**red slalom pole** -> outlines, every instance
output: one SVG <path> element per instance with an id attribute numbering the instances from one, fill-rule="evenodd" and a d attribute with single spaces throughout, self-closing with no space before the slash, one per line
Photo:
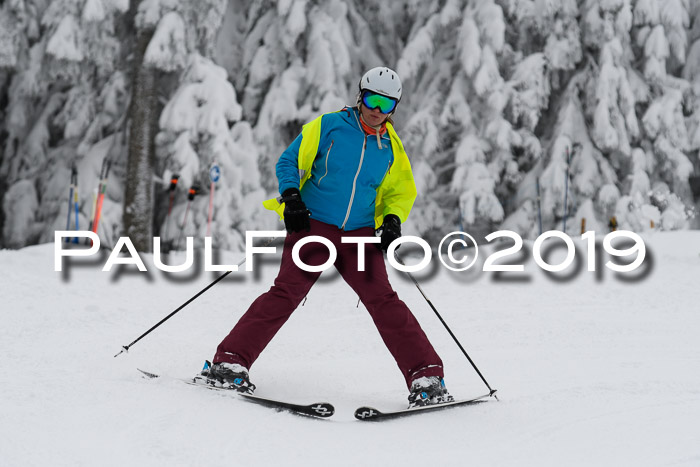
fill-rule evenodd
<path id="1" fill-rule="evenodd" d="M 98 190 L 98 195 L 96 205 L 95 213 L 95 217 L 93 221 L 92 230 L 97 235 L 100 220 L 101 216 L 102 208 L 107 186 L 108 176 L 111 164 L 111 162 L 109 159 L 105 159 L 102 166 L 101 173 L 101 178 Z"/>

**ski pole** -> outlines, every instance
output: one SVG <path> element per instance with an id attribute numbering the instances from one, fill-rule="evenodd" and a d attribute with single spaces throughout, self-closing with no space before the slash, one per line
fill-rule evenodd
<path id="1" fill-rule="evenodd" d="M 444 320 L 430 300 L 426 295 L 413 275 L 409 272 L 405 271 L 419 291 L 450 335 L 459 348 L 470 363 L 489 390 L 489 396 L 492 396 L 498 400 L 498 398 L 495 394 L 498 390 L 492 389 L 482 374 L 468 354 L 457 338 Z M 406 266 L 396 251 L 393 252 L 396 259 L 401 265 Z"/>
<path id="2" fill-rule="evenodd" d="M 165 317 L 129 344 L 125 346 L 122 346 L 122 350 L 114 356 L 115 358 L 128 350 L 139 341 L 146 336 L 188 305 L 231 273 L 233 271 L 227 271 L 219 276 L 212 282 Z M 264 247 L 268 246 L 273 242 L 276 237 L 272 237 L 262 246 Z M 235 266 L 240 266 L 245 263 L 246 259 L 245 257 Z"/>

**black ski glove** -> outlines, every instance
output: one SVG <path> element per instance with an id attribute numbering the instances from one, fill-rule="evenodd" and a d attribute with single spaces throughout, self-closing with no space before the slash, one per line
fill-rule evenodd
<path id="1" fill-rule="evenodd" d="M 386 252 L 390 244 L 395 240 L 401 237 L 401 222 L 398 216 L 393 214 L 389 214 L 384 217 L 383 223 L 378 230 L 377 228 L 376 235 L 381 236 L 381 243 L 377 244 L 381 250 Z"/>
<path id="2" fill-rule="evenodd" d="M 296 188 L 289 188 L 283 192 L 281 200 L 285 203 L 284 216 L 285 227 L 288 233 L 299 232 L 303 230 L 310 231 L 310 222 L 309 218 L 311 214 L 302 200 L 300 195 L 300 191 Z"/>

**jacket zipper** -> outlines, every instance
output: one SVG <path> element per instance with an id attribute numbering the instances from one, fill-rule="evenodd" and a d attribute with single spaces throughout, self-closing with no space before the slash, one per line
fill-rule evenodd
<path id="1" fill-rule="evenodd" d="M 331 149 L 334 143 L 334 140 L 332 140 L 331 144 L 327 152 L 325 164 L 325 171 L 324 175 L 320 178 L 318 182 L 318 186 L 320 186 L 320 184 L 323 178 L 325 178 L 326 175 L 328 175 L 328 161 Z"/>
<path id="2" fill-rule="evenodd" d="M 378 186 L 380 186 L 384 181 L 386 177 L 390 172 L 391 167 L 392 163 L 392 161 L 390 161 L 385 172 L 385 173 Z"/>
<path id="3" fill-rule="evenodd" d="M 348 220 L 352 206 L 356 189 L 356 184 L 363 162 L 366 146 L 368 136 L 363 137 L 363 145 L 360 160 L 357 171 L 353 180 L 353 184 L 349 203 L 345 218 L 340 228 L 343 231 Z"/>

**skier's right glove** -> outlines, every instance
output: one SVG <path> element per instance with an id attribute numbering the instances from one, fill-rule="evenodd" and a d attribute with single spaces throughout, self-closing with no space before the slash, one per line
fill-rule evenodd
<path id="1" fill-rule="evenodd" d="M 310 212 L 301 198 L 300 191 L 296 188 L 289 188 L 282 193 L 281 201 L 285 203 L 284 216 L 285 227 L 288 233 L 299 232 L 303 230 L 310 231 Z"/>
<path id="2" fill-rule="evenodd" d="M 375 234 L 381 237 L 381 243 L 376 245 L 383 251 L 386 252 L 390 244 L 395 240 L 401 237 L 401 222 L 398 216 L 393 214 L 389 214 L 384 217 L 383 224 L 376 230 Z"/>

